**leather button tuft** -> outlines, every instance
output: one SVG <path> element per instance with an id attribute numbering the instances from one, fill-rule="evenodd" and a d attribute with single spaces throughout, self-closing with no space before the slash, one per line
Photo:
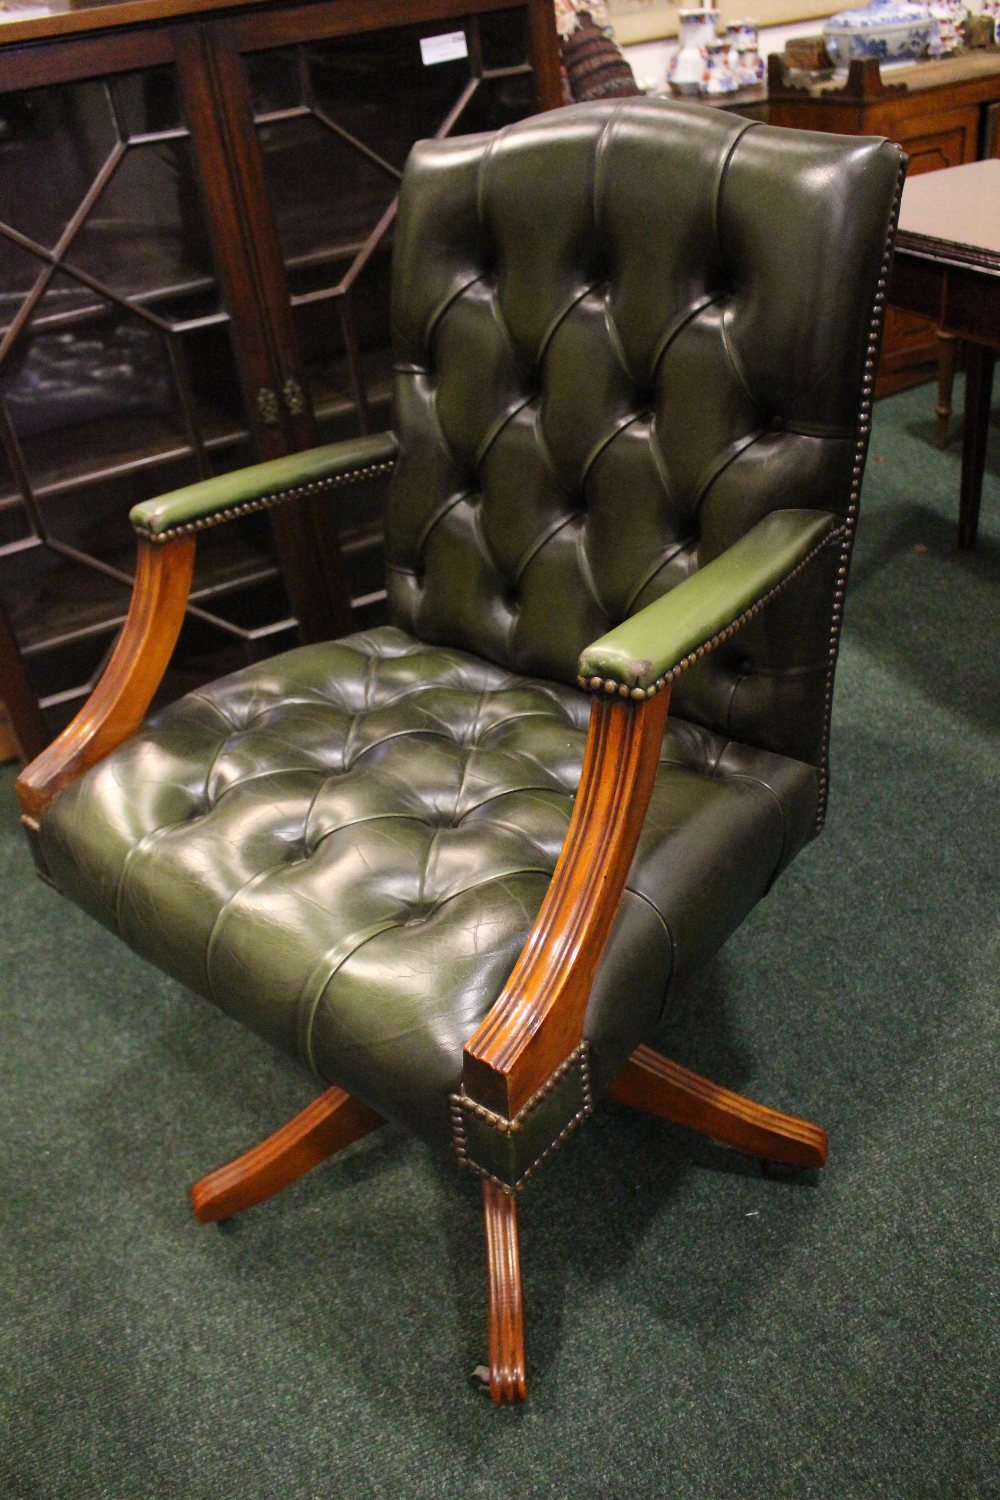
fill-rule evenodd
<path id="1" fill-rule="evenodd" d="M 428 808 L 424 814 L 422 821 L 426 827 L 437 830 L 455 828 L 461 820 L 455 809 L 448 811 L 440 809 Z M 456 744 L 465 742 L 456 740 Z"/>

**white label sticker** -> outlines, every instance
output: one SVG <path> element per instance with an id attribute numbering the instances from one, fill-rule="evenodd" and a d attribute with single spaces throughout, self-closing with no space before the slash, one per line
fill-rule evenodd
<path id="1" fill-rule="evenodd" d="M 469 56 L 465 32 L 460 30 L 451 33 L 434 35 L 420 39 L 420 46 L 423 63 L 428 66 L 458 59 L 463 59 Z"/>

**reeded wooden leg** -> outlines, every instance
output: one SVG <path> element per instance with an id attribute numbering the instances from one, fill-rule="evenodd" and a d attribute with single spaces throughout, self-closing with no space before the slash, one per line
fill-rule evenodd
<path id="1" fill-rule="evenodd" d="M 332 1086 L 272 1135 L 235 1160 L 203 1177 L 191 1187 L 190 1194 L 195 1215 L 202 1223 L 222 1220 L 253 1206 L 274 1195 L 332 1155 L 384 1124 L 382 1117 L 340 1089 Z"/>
<path id="2" fill-rule="evenodd" d="M 489 1360 L 489 1392 L 494 1404 L 512 1403 L 527 1399 L 525 1374 L 522 1291 L 517 1220 L 517 1199 L 483 1178 L 482 1189 L 487 1251 Z"/>
<path id="3" fill-rule="evenodd" d="M 824 1166 L 827 1155 L 827 1135 L 821 1127 L 754 1102 L 693 1073 L 643 1045 L 637 1049 L 608 1090 L 608 1098 L 687 1126 L 741 1151 L 774 1162 L 802 1168 Z"/>

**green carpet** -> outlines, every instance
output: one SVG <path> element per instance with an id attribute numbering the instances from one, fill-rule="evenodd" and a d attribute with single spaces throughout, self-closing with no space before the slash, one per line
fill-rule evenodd
<path id="1" fill-rule="evenodd" d="M 762 1100 L 818 1118 L 831 1131 L 831 1163 L 814 1185 L 770 1182 L 721 1147 L 607 1106 L 521 1198 L 531 1400 L 523 1410 L 495 1410 L 465 1380 L 484 1354 L 483 1257 L 477 1185 L 396 1131 L 382 1131 L 224 1232 L 198 1226 L 186 1211 L 186 1184 L 279 1124 L 315 1092 L 309 1080 L 231 1023 L 147 968 L 35 880 L 17 829 L 10 772 L 0 773 L 0 946 L 3 986 L 0 1110 L 0 1494 L 18 1499 L 360 1500 L 364 1497 L 767 1497 L 974 1497 L 998 1494 L 996 1090 L 1000 609 L 1000 481 L 995 430 L 979 554 L 954 551 L 958 455 L 933 448 L 933 395 L 927 387 L 878 405 L 838 691 L 830 824 L 675 1011 L 665 1043 L 680 1060 Z"/>

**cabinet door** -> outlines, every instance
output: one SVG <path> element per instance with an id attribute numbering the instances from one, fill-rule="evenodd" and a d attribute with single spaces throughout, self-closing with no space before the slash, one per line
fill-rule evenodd
<path id="1" fill-rule="evenodd" d="M 173 41 L 165 32 L 143 32 L 125 37 L 59 44 L 24 55 L 0 53 L 0 611 L 0 698 L 7 702 L 26 754 L 71 715 L 96 678 L 127 605 L 134 552 L 127 511 L 138 500 L 252 461 L 258 452 L 233 341 L 233 325 L 208 227 Z M 197 676 L 237 662 L 294 635 L 295 624 L 282 586 L 273 536 L 259 518 L 213 536 L 201 549 L 185 646 L 188 668 Z"/>
<path id="2" fill-rule="evenodd" d="M 356 7 L 333 4 L 299 6 L 274 15 L 249 13 L 213 28 L 213 53 L 236 170 L 253 224 L 259 282 L 266 288 L 272 339 L 277 352 L 284 415 L 299 446 L 381 428 L 390 424 L 389 279 L 392 228 L 401 173 L 410 147 L 416 139 L 496 128 L 556 101 L 556 49 L 551 4 L 446 3 L 368 6 L 360 22 Z M 381 539 L 385 489 L 371 484 L 343 497 L 337 513 L 355 613 L 361 624 L 381 618 L 384 596 Z"/>

